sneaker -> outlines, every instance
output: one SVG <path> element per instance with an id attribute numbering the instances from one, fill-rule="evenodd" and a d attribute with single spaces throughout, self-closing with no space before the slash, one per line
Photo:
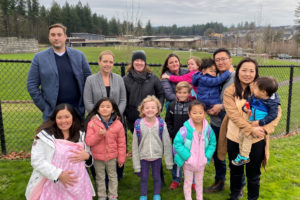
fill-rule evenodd
<path id="1" fill-rule="evenodd" d="M 107 200 L 117 200 L 117 197 L 111 197 Z"/>
<path id="2" fill-rule="evenodd" d="M 212 193 L 222 191 L 225 189 L 224 180 L 220 180 L 214 183 L 214 184 L 209 187 L 204 189 L 204 192 L 207 193 Z"/>
<path id="3" fill-rule="evenodd" d="M 192 184 L 192 191 L 195 192 L 196 191 L 195 186 L 196 188 L 195 184 Z"/>
<path id="4" fill-rule="evenodd" d="M 153 196 L 153 200 L 161 200 L 161 196 L 158 194 Z"/>
<path id="5" fill-rule="evenodd" d="M 98 200 L 106 200 L 106 197 L 99 197 Z"/>
<path id="6" fill-rule="evenodd" d="M 238 155 L 235 160 L 232 160 L 232 164 L 236 166 L 240 166 L 246 164 L 250 162 L 250 159 L 242 156 L 239 154 Z"/>
<path id="7" fill-rule="evenodd" d="M 178 182 L 172 181 L 172 182 L 169 188 L 173 190 L 176 190 L 178 188 L 179 184 Z"/>
<path id="8" fill-rule="evenodd" d="M 140 196 L 139 200 L 147 200 L 147 196 Z"/>

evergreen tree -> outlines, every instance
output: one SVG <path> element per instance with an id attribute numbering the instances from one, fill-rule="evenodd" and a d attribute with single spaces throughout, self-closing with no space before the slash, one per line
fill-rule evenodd
<path id="1" fill-rule="evenodd" d="M 49 24 L 61 23 L 61 9 L 59 5 L 54 1 L 50 9 L 49 14 Z"/>
<path id="2" fill-rule="evenodd" d="M 117 20 L 113 17 L 109 22 L 109 35 L 114 36 L 118 36 L 120 32 L 119 33 L 119 28 L 117 22 Z"/>
<path id="3" fill-rule="evenodd" d="M 138 20 L 137 25 L 135 29 L 135 34 L 136 36 L 140 36 L 143 35 L 143 31 L 144 33 L 142 26 L 142 24 L 140 20 Z"/>
<path id="4" fill-rule="evenodd" d="M 151 36 L 153 32 L 150 20 L 149 19 L 145 28 L 145 31 L 148 36 Z"/>
<path id="5" fill-rule="evenodd" d="M 26 9 L 24 0 L 18 0 L 17 7 L 17 13 L 22 16 L 25 16 L 26 12 Z"/>
<path id="6" fill-rule="evenodd" d="M 61 13 L 61 23 L 67 26 L 67 35 L 71 35 L 69 34 L 74 31 L 74 19 L 71 18 L 71 8 L 68 2 L 67 1 L 63 7 L 62 6 Z"/>
<path id="7" fill-rule="evenodd" d="M 91 32 L 92 27 L 93 27 L 92 23 L 92 19 L 91 10 L 89 6 L 88 5 L 88 4 L 84 6 L 82 10 L 82 22 L 85 22 L 82 25 L 83 28 L 85 32 Z"/>
<path id="8" fill-rule="evenodd" d="M 1 0 L 0 3 L 1 8 L 3 17 L 3 27 L 4 31 L 3 36 L 9 36 L 9 16 L 8 18 L 9 14 L 9 2 L 10 4 L 9 0 Z"/>
<path id="9" fill-rule="evenodd" d="M 83 11 L 82 13 L 83 8 L 82 3 L 79 1 L 75 7 L 76 13 L 79 18 L 77 22 L 77 28 L 78 26 L 77 31 L 78 32 L 83 32 L 83 23 L 84 25 L 83 16 Z"/>
<path id="10" fill-rule="evenodd" d="M 30 18 L 32 15 L 32 5 L 31 0 L 27 0 L 26 3 L 27 1 L 27 16 Z"/>

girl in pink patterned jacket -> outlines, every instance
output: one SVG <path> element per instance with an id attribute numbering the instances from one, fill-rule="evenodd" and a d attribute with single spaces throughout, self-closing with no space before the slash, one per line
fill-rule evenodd
<path id="1" fill-rule="evenodd" d="M 162 78 L 169 79 L 169 81 L 176 83 L 183 81 L 187 81 L 188 83 L 192 84 L 192 78 L 194 74 L 200 70 L 201 64 L 202 63 L 200 59 L 198 57 L 194 56 L 193 56 L 189 58 L 187 62 L 187 66 L 189 71 L 190 72 L 181 76 L 170 75 L 166 74 L 166 73 L 162 75 Z M 194 96 L 193 94 L 197 94 L 197 87 L 192 86 L 194 87 L 193 88 L 194 92 L 192 91 L 192 96 Z"/>
<path id="2" fill-rule="evenodd" d="M 105 176 L 105 171 L 107 172 L 109 181 L 108 195 L 109 200 L 116 200 L 118 195 L 118 183 L 116 169 L 116 161 L 121 168 L 125 162 L 126 158 L 126 146 L 125 133 L 123 125 L 120 120 L 121 120 L 121 116 L 117 105 L 112 99 L 108 98 L 104 98 L 99 100 L 94 107 L 87 117 L 85 126 L 87 131 L 85 140 L 88 145 L 90 145 L 92 154 L 94 158 L 94 164 L 96 172 L 96 176 L 97 192 L 99 200 L 106 200 L 107 194 L 106 195 Z"/>

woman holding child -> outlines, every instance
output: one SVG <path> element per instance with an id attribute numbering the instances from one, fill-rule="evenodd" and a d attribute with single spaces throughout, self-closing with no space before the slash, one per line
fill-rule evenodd
<path id="1" fill-rule="evenodd" d="M 183 69 L 179 57 L 175 54 L 169 54 L 165 60 L 165 61 L 162 67 L 161 76 L 165 74 L 170 75 L 168 76 L 173 75 L 180 76 L 188 73 L 188 71 L 187 69 Z M 166 100 L 168 102 L 165 104 L 169 104 L 172 101 L 176 100 L 176 82 L 172 82 L 168 79 L 165 78 L 161 79 L 161 82 Z"/>
<path id="2" fill-rule="evenodd" d="M 268 124 L 261 126 L 254 126 L 248 121 L 249 115 L 244 112 L 243 109 L 247 99 L 251 96 L 253 83 L 258 77 L 258 65 L 256 61 L 249 58 L 245 58 L 237 66 L 234 84 L 233 84 L 225 90 L 224 99 L 224 104 L 227 114 L 224 119 L 221 127 L 218 148 L 218 156 L 220 160 L 225 160 L 227 149 L 228 151 L 230 174 L 230 191 L 231 189 L 230 199 L 234 200 L 238 199 L 242 186 L 242 179 L 244 172 L 244 165 L 236 166 L 232 162 L 238 155 L 240 151 L 239 148 L 239 135 L 243 134 L 245 135 L 253 135 L 252 146 L 249 157 L 250 162 L 246 164 L 246 170 L 248 194 L 248 199 L 251 200 L 258 199 L 259 195 L 260 171 L 261 164 L 265 166 L 269 157 L 269 134 L 273 133 L 275 127 L 278 123 L 281 116 L 281 109 L 278 105 L 278 114 L 275 120 L 272 121 Z"/>
<path id="3" fill-rule="evenodd" d="M 84 200 L 91 200 L 95 194 L 93 187 L 86 169 L 93 164 L 93 158 L 90 152 L 90 147 L 85 144 L 85 134 L 82 130 L 80 118 L 75 110 L 71 105 L 63 103 L 56 106 L 56 107 L 48 120 L 43 123 L 37 130 L 32 147 L 31 154 L 31 164 L 33 168 L 33 171 L 26 189 L 25 195 L 27 200 L 48 199 L 54 199 L 61 200 L 65 199 Z"/>

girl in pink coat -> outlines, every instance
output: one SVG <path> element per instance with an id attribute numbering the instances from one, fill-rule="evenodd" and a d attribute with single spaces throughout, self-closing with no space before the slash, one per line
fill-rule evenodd
<path id="1" fill-rule="evenodd" d="M 189 71 L 190 72 L 181 76 L 171 75 L 166 74 L 166 73 L 162 75 L 162 79 L 169 79 L 170 83 L 171 82 L 177 83 L 182 81 L 186 81 L 191 84 L 192 84 L 192 78 L 194 74 L 200 70 L 201 64 L 202 63 L 200 59 L 198 57 L 194 56 L 193 56 L 189 58 L 187 62 L 187 66 Z M 192 91 L 192 96 L 194 96 L 193 94 L 197 94 L 197 87 L 192 86 L 194 87 L 193 88 L 194 92 Z"/>
<path id="2" fill-rule="evenodd" d="M 94 158 L 94 164 L 96 172 L 96 176 L 97 192 L 99 200 L 106 200 L 107 195 L 110 200 L 116 200 L 118 196 L 118 183 L 116 169 L 116 161 L 121 168 L 125 162 L 126 158 L 126 146 L 125 133 L 123 125 L 121 122 L 121 116 L 117 105 L 112 99 L 108 98 L 103 98 L 97 102 L 93 109 L 89 114 L 86 120 L 85 126 L 86 130 L 86 136 L 85 140 L 87 144 L 91 147 L 91 151 Z M 105 177 L 105 171 L 107 172 L 109 181 L 108 194 L 106 194 Z"/>

